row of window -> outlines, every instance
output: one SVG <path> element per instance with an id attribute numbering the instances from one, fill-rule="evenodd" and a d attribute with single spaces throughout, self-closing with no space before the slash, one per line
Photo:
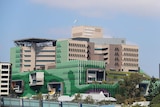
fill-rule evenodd
<path id="1" fill-rule="evenodd" d="M 117 57 L 115 57 L 115 61 L 119 61 L 119 58 Z"/>
<path id="2" fill-rule="evenodd" d="M 108 48 L 95 48 L 95 50 L 100 50 L 105 51 L 103 50 L 108 50 Z"/>
<path id="3" fill-rule="evenodd" d="M 24 50 L 24 52 L 31 52 L 31 50 Z"/>
<path id="4" fill-rule="evenodd" d="M 55 62 L 55 60 L 36 60 L 36 62 Z M 31 65 L 24 65 L 24 67 L 31 67 Z M 35 65 L 38 66 L 40 65 Z"/>
<path id="5" fill-rule="evenodd" d="M 69 46 L 80 47 L 86 47 L 86 45 L 84 44 L 79 44 L 73 43 L 69 43 Z"/>
<path id="6" fill-rule="evenodd" d="M 39 50 L 41 51 L 37 51 L 37 53 L 42 52 L 55 52 L 55 50 Z"/>
<path id="7" fill-rule="evenodd" d="M 138 52 L 138 49 L 125 48 L 124 47 L 124 51 L 127 51 Z"/>
<path id="8" fill-rule="evenodd" d="M 36 60 L 36 62 L 55 62 L 55 60 Z"/>
<path id="9" fill-rule="evenodd" d="M 38 55 L 35 57 L 55 57 L 55 55 Z"/>
<path id="10" fill-rule="evenodd" d="M 118 66 L 119 66 L 119 63 L 116 63 L 113 65 Z"/>
<path id="11" fill-rule="evenodd" d="M 55 57 L 55 55 L 38 55 L 35 57 Z M 26 57 L 31 57 L 31 55 L 23 55 Z"/>
<path id="12" fill-rule="evenodd" d="M 127 61 L 138 62 L 138 59 L 128 58 L 124 58 L 124 61 Z"/>
<path id="13" fill-rule="evenodd" d="M 81 54 L 69 54 L 69 56 L 74 57 L 85 57 L 85 55 Z"/>
<path id="14" fill-rule="evenodd" d="M 138 54 L 129 53 L 125 53 L 122 55 L 127 56 L 138 57 Z"/>
<path id="15" fill-rule="evenodd" d="M 119 48 L 115 48 L 115 51 L 119 51 Z"/>
<path id="16" fill-rule="evenodd" d="M 133 66 L 137 67 L 138 65 L 139 64 L 127 63 L 122 64 L 125 66 Z"/>
<path id="17" fill-rule="evenodd" d="M 85 52 L 85 49 L 70 49 L 69 47 L 69 51 L 78 52 Z"/>

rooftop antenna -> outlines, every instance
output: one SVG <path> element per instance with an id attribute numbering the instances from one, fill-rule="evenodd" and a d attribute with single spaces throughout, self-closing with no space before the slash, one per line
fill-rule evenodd
<path id="1" fill-rule="evenodd" d="M 78 20 L 76 18 L 73 23 L 75 24 L 75 22 L 76 24 Z"/>
<path id="2" fill-rule="evenodd" d="M 75 24 L 79 21 L 76 19 L 73 21 L 73 25 L 77 25 Z"/>

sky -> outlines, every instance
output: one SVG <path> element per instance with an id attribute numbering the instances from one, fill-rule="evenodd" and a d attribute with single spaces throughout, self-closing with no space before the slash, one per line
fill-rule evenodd
<path id="1" fill-rule="evenodd" d="M 139 65 L 142 70 L 150 76 L 159 77 L 160 50 L 160 0 L 0 0 L 0 54 L 0 62 L 10 62 L 10 48 L 15 46 L 14 41 L 15 40 L 27 38 L 45 38 L 52 39 L 71 38 L 71 28 L 74 26 L 85 25 L 102 27 L 104 32 L 104 37 L 109 37 L 126 38 L 128 44 L 135 45 L 139 45 Z"/>

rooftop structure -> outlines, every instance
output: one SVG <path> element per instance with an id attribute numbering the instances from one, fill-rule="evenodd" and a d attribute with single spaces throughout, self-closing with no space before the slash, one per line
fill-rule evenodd
<path id="1" fill-rule="evenodd" d="M 87 38 L 102 38 L 103 36 L 103 31 L 101 27 L 89 26 L 74 26 L 72 29 L 72 38 L 80 37 Z"/>
<path id="2" fill-rule="evenodd" d="M 55 46 L 56 42 L 56 40 L 49 39 L 35 38 L 28 38 L 26 39 L 16 40 L 13 42 L 17 45 L 15 46 L 33 46 L 31 45 L 36 44 L 40 46 Z"/>

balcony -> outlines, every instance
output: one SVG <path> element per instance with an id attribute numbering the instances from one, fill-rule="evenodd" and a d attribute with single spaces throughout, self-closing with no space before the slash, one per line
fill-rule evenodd
<path id="1" fill-rule="evenodd" d="M 30 81 L 29 85 L 32 86 L 39 86 L 44 85 L 44 72 L 34 72 L 36 73 L 31 73 L 29 76 L 29 81 Z"/>
<path id="2" fill-rule="evenodd" d="M 14 93 L 18 93 L 19 95 L 19 93 L 23 93 L 24 89 L 24 84 L 23 80 L 12 80 L 11 85 L 12 89 L 16 92 Z"/>
<path id="3" fill-rule="evenodd" d="M 49 82 L 47 86 L 48 88 L 49 95 L 55 95 L 55 94 L 59 95 L 63 94 L 63 87 L 62 82 L 50 82 L 50 84 Z"/>

